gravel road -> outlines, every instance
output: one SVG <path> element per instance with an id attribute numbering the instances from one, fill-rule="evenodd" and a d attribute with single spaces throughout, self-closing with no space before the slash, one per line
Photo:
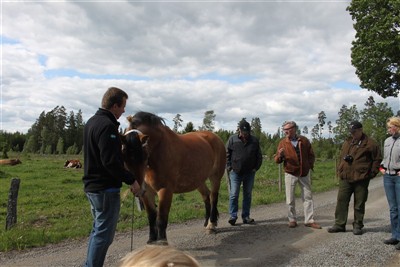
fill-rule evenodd
<path id="1" fill-rule="evenodd" d="M 230 226 L 227 222 L 229 215 L 225 213 L 221 214 L 218 233 L 207 235 L 202 227 L 203 220 L 193 220 L 183 224 L 173 224 L 168 227 L 167 232 L 170 245 L 186 251 L 196 257 L 203 266 L 333 266 L 400 266 L 400 252 L 395 250 L 393 246 L 384 245 L 382 241 L 390 236 L 389 215 L 388 206 L 382 184 L 382 176 L 371 181 L 369 198 L 366 209 L 364 234 L 360 236 L 353 235 L 352 227 L 353 210 L 350 202 L 349 220 L 346 233 L 329 234 L 326 229 L 333 224 L 337 190 L 318 194 L 314 194 L 315 212 L 315 220 L 322 225 L 324 229 L 318 230 L 304 227 L 302 215 L 299 219 L 299 227 L 292 229 L 288 228 L 287 224 L 285 203 L 280 203 L 260 206 L 253 208 L 251 216 L 257 221 L 256 225 L 244 225 L 240 223 L 235 226 Z M 82 266 L 86 253 L 87 239 L 69 242 L 21 252 L 0 253 L 0 266 Z M 117 266 L 118 261 L 131 249 L 131 233 L 118 234 L 108 252 L 105 266 Z M 148 229 L 134 231 L 133 244 L 134 248 L 145 245 L 148 237 Z M 301 200 L 297 200 L 298 214 L 303 214 Z"/>

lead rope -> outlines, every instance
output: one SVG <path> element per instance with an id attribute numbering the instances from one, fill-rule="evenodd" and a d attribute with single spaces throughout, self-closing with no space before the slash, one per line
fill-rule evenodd
<path id="1" fill-rule="evenodd" d="M 135 201 L 135 197 L 132 193 L 133 198 L 132 207 L 132 213 L 131 228 L 131 252 L 133 249 L 133 238 L 134 222 L 134 209 Z"/>

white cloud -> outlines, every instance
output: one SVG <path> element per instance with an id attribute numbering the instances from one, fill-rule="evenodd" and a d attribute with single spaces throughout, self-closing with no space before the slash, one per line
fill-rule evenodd
<path id="1" fill-rule="evenodd" d="M 74 2 L 4 2 L 2 11 L 3 39 L 14 41 L 2 43 L 2 61 L 1 130 L 26 132 L 36 120 L 42 111 L 48 112 L 57 106 L 64 106 L 68 112 L 82 110 L 84 119 L 88 119 L 100 105 L 102 95 L 109 86 L 117 86 L 127 91 L 129 95 L 126 115 L 142 110 L 156 113 L 165 118 L 170 127 L 176 114 L 181 113 L 184 125 L 190 121 L 197 127 L 201 125 L 206 110 L 214 110 L 216 117 L 216 127 L 233 131 L 241 117 L 249 119 L 259 117 L 265 132 L 274 133 L 284 120 L 296 120 L 300 126 L 312 128 L 317 122 L 318 113 L 323 110 L 333 124 L 342 105 L 350 106 L 356 104 L 361 110 L 369 95 L 373 95 L 377 102 L 387 101 L 396 113 L 400 106 L 399 100 L 392 98 L 384 100 L 375 94 L 358 88 L 359 81 L 351 64 L 350 49 L 354 34 L 351 17 L 346 10 L 347 2 L 292 2 L 190 2 Z M 65 71 L 77 73 L 76 77 L 67 76 Z M 47 71 L 57 75 L 51 79 Z M 122 127 L 127 122 L 121 117 Z M 343 84 L 350 85 L 351 89 L 344 88 Z"/>

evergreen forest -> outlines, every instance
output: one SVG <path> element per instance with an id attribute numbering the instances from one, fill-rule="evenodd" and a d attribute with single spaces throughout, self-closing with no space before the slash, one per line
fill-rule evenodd
<path id="1" fill-rule="evenodd" d="M 63 106 L 56 106 L 53 110 L 41 113 L 34 124 L 30 128 L 27 133 L 0 131 L 0 142 L 1 158 L 8 158 L 8 152 L 44 154 L 82 154 L 83 142 L 83 131 L 85 123 L 83 119 L 81 110 L 68 112 Z M 386 129 L 386 119 L 392 116 L 400 116 L 400 109 L 395 114 L 386 102 L 376 102 L 371 95 L 365 103 L 363 110 L 358 110 L 356 105 L 350 106 L 342 105 L 338 112 L 338 118 L 335 122 L 336 126 L 332 126 L 332 122 L 328 120 L 324 111 L 319 112 L 315 119 L 315 124 L 311 127 L 299 125 L 298 132 L 311 140 L 317 157 L 321 159 L 332 159 L 336 157 L 344 140 L 349 136 L 348 125 L 352 120 L 358 120 L 363 123 L 365 133 L 373 138 L 382 146 L 383 142 L 387 136 Z M 263 131 L 260 118 L 256 117 L 251 119 L 243 118 L 251 123 L 252 133 L 259 139 L 264 156 L 270 158 L 275 154 L 277 145 L 283 134 L 280 127 L 275 133 L 267 133 Z M 221 129 L 214 131 L 214 123 L 216 116 L 213 110 L 205 111 L 203 125 L 196 130 L 207 130 L 215 132 L 225 143 L 234 132 Z M 180 113 L 173 118 L 174 125 L 172 130 L 180 134 L 196 131 L 192 122 L 188 122 L 184 128 Z"/>

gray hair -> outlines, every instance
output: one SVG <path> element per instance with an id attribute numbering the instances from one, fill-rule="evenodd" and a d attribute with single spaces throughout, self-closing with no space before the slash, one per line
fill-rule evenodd
<path id="1" fill-rule="evenodd" d="M 294 127 L 297 127 L 297 125 L 295 121 L 286 121 L 282 124 L 282 128 L 283 127 L 289 124 Z"/>

